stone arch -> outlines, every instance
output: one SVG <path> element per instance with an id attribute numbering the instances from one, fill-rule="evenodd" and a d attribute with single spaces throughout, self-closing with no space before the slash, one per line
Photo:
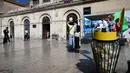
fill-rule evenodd
<path id="1" fill-rule="evenodd" d="M 43 14 L 39 17 L 39 22 L 43 23 L 42 22 L 42 19 L 45 17 L 49 17 L 50 21 L 50 24 L 52 19 L 50 15 L 51 14 L 45 13 Z"/>
<path id="2" fill-rule="evenodd" d="M 9 30 L 10 36 L 10 38 L 14 38 L 15 36 L 15 23 L 13 19 L 14 18 L 10 18 L 8 21 Z"/>
<path id="3" fill-rule="evenodd" d="M 66 11 L 63 15 L 63 20 L 65 20 L 64 24 L 65 22 L 63 30 L 64 28 L 65 32 L 63 33 L 66 33 L 66 39 L 68 39 L 68 35 L 67 30 L 68 32 L 67 23 L 67 17 L 71 14 L 72 14 L 76 15 L 77 19 L 77 23 L 80 24 L 81 24 L 80 18 L 81 20 L 81 14 L 79 10 L 77 9 L 70 9 Z"/>
<path id="4" fill-rule="evenodd" d="M 13 21 L 14 22 L 13 18 L 11 18 L 9 19 L 7 24 L 10 25 L 10 22 Z"/>
<path id="5" fill-rule="evenodd" d="M 23 30 L 24 35 L 23 36 L 25 40 L 25 35 L 26 35 L 25 31 L 28 31 L 28 39 L 30 39 L 30 31 L 31 33 L 30 28 L 30 18 L 28 16 L 24 16 L 21 21 L 21 22 L 23 26 L 22 30 Z M 26 22 L 27 22 L 27 23 L 26 24 Z"/>
<path id="6" fill-rule="evenodd" d="M 26 39 L 28 39 L 26 38 L 30 39 L 30 20 L 29 19 L 25 19 L 24 22 L 24 35 L 28 35 L 27 34 L 29 35 L 23 38 Z M 26 33 L 27 30 L 28 33 Z"/>
<path id="7" fill-rule="evenodd" d="M 78 20 L 81 19 L 81 12 L 77 9 L 70 9 L 66 10 L 63 14 L 63 20 L 66 20 L 66 17 L 71 13 L 73 13 L 77 15 L 78 16 Z"/>
<path id="8" fill-rule="evenodd" d="M 30 22 L 30 18 L 28 16 L 24 16 L 21 21 L 21 22 L 24 26 L 24 22 L 27 18 Z"/>
<path id="9" fill-rule="evenodd" d="M 50 32 L 51 31 L 51 26 L 50 26 L 51 25 L 51 20 L 52 20 L 51 16 L 48 13 L 45 13 L 40 16 L 39 20 L 40 20 L 40 23 L 42 24 L 42 37 L 44 39 L 48 38 L 46 37 L 46 33 L 48 31 Z M 44 23 L 43 21 L 47 20 L 47 22 Z M 49 35 L 51 34 L 49 33 Z M 46 19 L 44 20 L 44 19 Z M 50 37 L 50 36 L 49 36 Z"/>

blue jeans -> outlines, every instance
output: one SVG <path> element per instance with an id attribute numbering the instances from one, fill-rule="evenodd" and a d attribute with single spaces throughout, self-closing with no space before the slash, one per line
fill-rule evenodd
<path id="1" fill-rule="evenodd" d="M 70 34 L 69 37 L 69 48 L 71 49 L 75 49 L 75 36 Z"/>

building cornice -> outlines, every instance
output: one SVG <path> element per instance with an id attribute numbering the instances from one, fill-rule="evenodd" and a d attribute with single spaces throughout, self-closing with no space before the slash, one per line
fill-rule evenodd
<path id="1" fill-rule="evenodd" d="M 61 8 L 73 6 L 77 5 L 86 4 L 97 2 L 103 1 L 107 1 L 105 0 L 77 0 L 79 1 L 74 1 L 70 3 L 64 3 L 63 1 L 50 3 L 45 3 L 41 5 L 36 5 L 32 7 L 25 8 L 21 8 L 10 11 L 9 12 L 4 14 L 3 16 L 6 17 L 12 16 L 25 14 L 37 12 L 49 10 Z"/>

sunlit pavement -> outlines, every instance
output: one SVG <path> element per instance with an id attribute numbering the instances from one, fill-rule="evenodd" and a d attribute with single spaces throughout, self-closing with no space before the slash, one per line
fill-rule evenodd
<path id="1" fill-rule="evenodd" d="M 82 44 L 79 52 L 68 52 L 66 46 L 66 41 L 64 40 L 56 41 L 58 40 L 35 40 L 25 41 L 18 39 L 16 39 L 16 40 L 6 44 L 0 44 L 0 73 L 96 73 L 95 70 L 95 66 L 93 58 L 93 53 L 92 53 L 90 44 Z M 127 69 L 127 60 L 129 60 L 130 59 L 130 55 L 129 50 L 130 52 L 130 47 L 126 46 L 124 47 L 121 52 L 116 70 L 120 73 L 125 73 L 125 72 Z"/>

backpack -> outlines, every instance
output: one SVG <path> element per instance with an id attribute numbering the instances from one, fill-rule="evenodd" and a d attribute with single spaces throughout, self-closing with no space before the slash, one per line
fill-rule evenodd
<path id="1" fill-rule="evenodd" d="M 80 25 L 77 25 L 76 28 L 76 32 L 80 32 Z"/>

